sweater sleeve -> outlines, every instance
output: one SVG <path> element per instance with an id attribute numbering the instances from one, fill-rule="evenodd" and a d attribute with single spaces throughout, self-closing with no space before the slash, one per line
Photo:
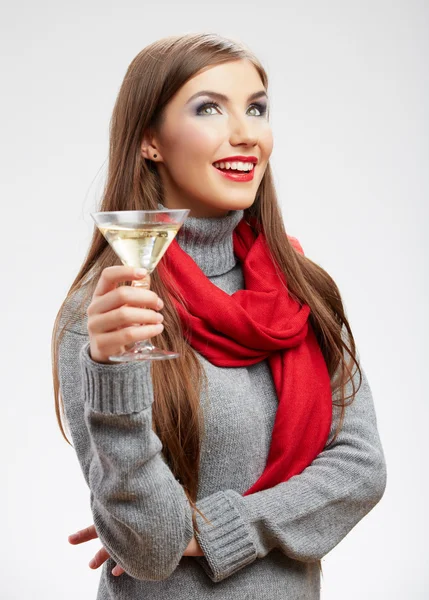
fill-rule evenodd
<path id="1" fill-rule="evenodd" d="M 165 580 L 174 571 L 193 535 L 192 512 L 183 488 L 176 479 L 161 454 L 162 443 L 152 428 L 152 414 L 153 392 L 149 362 L 106 364 L 94 362 L 89 353 L 88 337 L 74 331 L 66 331 L 60 346 L 59 359 L 60 388 L 68 424 L 79 462 L 90 490 L 90 502 L 95 528 L 101 542 L 115 562 L 134 578 L 142 580 Z"/>
<path id="2" fill-rule="evenodd" d="M 263 558 L 274 548 L 278 548 L 287 556 L 302 562 L 318 561 L 339 543 L 350 531 L 380 500 L 386 487 L 386 463 L 378 432 L 376 416 L 371 390 L 365 373 L 362 368 L 362 384 L 351 405 L 345 409 L 345 416 L 341 431 L 332 445 L 324 449 L 307 468 L 287 481 L 268 489 L 244 497 L 233 489 L 221 490 L 199 501 L 196 505 L 213 524 L 208 524 L 197 514 L 199 533 L 194 533 L 205 555 L 196 559 L 215 583 L 224 579 L 258 558 Z M 333 416 L 329 442 L 332 438 L 339 419 L 340 408 L 333 406 Z M 345 395 L 351 394 L 352 388 L 349 381 Z M 360 377 L 356 372 L 354 379 L 356 388 Z"/>

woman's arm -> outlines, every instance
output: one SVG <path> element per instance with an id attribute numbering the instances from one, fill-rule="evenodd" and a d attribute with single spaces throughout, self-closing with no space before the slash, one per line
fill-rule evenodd
<path id="1" fill-rule="evenodd" d="M 380 500 L 386 487 L 386 463 L 377 428 L 377 423 L 372 394 L 364 371 L 362 370 L 362 384 L 352 404 L 346 408 L 342 430 L 333 445 L 321 452 L 303 472 L 271 488 L 244 497 L 235 491 L 230 489 L 218 492 L 197 502 L 198 507 L 215 526 L 209 526 L 197 513 L 197 521 L 201 533 L 194 533 L 204 553 L 203 557 L 195 558 L 213 581 L 220 581 L 252 562 L 250 549 L 241 553 L 231 551 L 243 544 L 243 539 L 251 540 L 254 548 L 254 558 L 262 558 L 274 548 L 280 549 L 285 555 L 300 561 L 308 562 L 320 560 L 341 541 L 350 531 Z M 330 438 L 331 440 L 338 422 L 340 408 L 334 408 Z M 349 381 L 346 394 L 350 393 L 352 389 Z M 358 373 L 353 380 L 358 384 Z"/>
<path id="2" fill-rule="evenodd" d="M 193 535 L 190 506 L 184 493 L 161 455 L 161 443 L 151 428 L 152 392 L 144 396 L 150 388 L 148 363 L 129 363 L 114 365 L 94 363 L 87 353 L 89 339 L 82 331 L 67 331 L 60 347 L 59 365 L 61 389 L 73 443 L 83 472 L 91 491 L 91 506 L 98 535 L 110 556 L 132 576 L 142 579 L 165 579 L 174 571 Z M 377 503 L 384 493 L 386 482 L 386 466 L 377 428 L 373 399 L 364 371 L 362 385 L 352 405 L 347 408 L 342 429 L 334 444 L 325 450 L 300 474 L 270 489 L 244 497 L 234 490 L 221 490 L 198 501 L 197 505 L 215 526 L 210 526 L 196 513 L 200 532 L 194 534 L 206 556 L 195 557 L 213 582 L 221 581 L 276 547 L 292 558 L 304 561 L 318 560 L 333 548 Z M 134 412 L 118 414 L 108 412 L 110 408 L 123 410 L 128 401 L 126 409 L 137 408 Z M 339 413 L 337 408 L 333 416 L 331 436 L 335 430 Z"/>
<path id="3" fill-rule="evenodd" d="M 66 415 L 75 449 L 90 491 L 90 504 L 98 537 L 110 555 L 129 575 L 142 580 L 162 580 L 168 578 L 177 566 L 193 536 L 191 508 L 182 487 L 176 479 L 161 455 L 162 443 L 152 429 L 152 410 L 153 394 L 149 362 L 110 364 L 97 363 L 90 358 L 88 337 L 78 332 L 67 331 L 60 345 L 59 360 L 60 385 Z"/>

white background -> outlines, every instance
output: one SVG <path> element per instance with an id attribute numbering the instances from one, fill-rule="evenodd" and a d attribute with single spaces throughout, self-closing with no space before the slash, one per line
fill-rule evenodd
<path id="1" fill-rule="evenodd" d="M 428 71 L 429 4 L 421 0 L 298 1 L 230 2 L 156 2 L 80 0 L 73 3 L 24 0 L 1 10 L 1 209 L 3 214 L 1 303 L 2 401 L 1 463 L 2 503 L 0 596 L 2 600 L 95 598 L 100 573 L 86 566 L 100 546 L 98 539 L 77 547 L 68 544 L 67 535 L 92 523 L 88 491 L 73 450 L 62 438 L 55 419 L 50 360 L 51 331 L 55 315 L 85 256 L 93 226 L 89 213 L 99 199 L 108 150 L 108 124 L 116 95 L 129 63 L 144 46 L 165 35 L 209 30 L 238 39 L 253 49 L 268 70 L 275 146 L 271 160 L 288 233 L 299 238 L 307 255 L 329 272 L 338 284 L 373 393 L 388 470 L 387 490 L 381 501 L 323 561 L 322 600 L 424 599 L 429 595 L 428 557 L 427 476 L 428 385 L 426 379 L 428 352 L 428 243 L 423 231 L 428 224 L 428 112 L 429 100 Z"/>

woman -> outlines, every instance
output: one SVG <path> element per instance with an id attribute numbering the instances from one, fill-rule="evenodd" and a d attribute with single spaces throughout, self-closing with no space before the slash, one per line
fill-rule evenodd
<path id="1" fill-rule="evenodd" d="M 112 115 L 108 177 L 100 211 L 189 208 L 190 214 L 150 278 L 150 290 L 128 285 L 142 274 L 122 265 L 96 228 L 88 255 L 58 314 L 53 333 L 53 363 L 57 417 L 63 434 L 60 407 L 65 413 L 76 453 L 89 489 L 94 524 L 69 541 L 76 544 L 98 536 L 104 546 L 96 555 L 95 568 L 103 564 L 98 598 L 212 598 L 319 599 L 321 560 L 381 499 L 386 485 L 386 469 L 370 387 L 357 358 L 354 340 L 337 287 L 329 274 L 305 255 L 297 240 L 286 235 L 269 165 L 273 142 L 268 116 L 268 76 L 255 56 L 239 43 L 209 33 L 167 37 L 143 49 L 128 66 Z M 153 337 L 157 346 L 181 353 L 179 359 L 116 364 L 107 357 L 123 351 L 130 342 Z M 242 170 L 252 176 L 232 174 Z"/>

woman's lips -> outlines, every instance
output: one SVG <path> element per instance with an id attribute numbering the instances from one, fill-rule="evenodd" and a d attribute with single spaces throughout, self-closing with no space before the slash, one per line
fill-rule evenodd
<path id="1" fill-rule="evenodd" d="M 247 172 L 229 169 L 230 170 L 222 170 L 214 167 L 218 173 L 227 178 L 233 181 L 242 182 L 247 182 L 253 180 L 254 176 L 254 173 L 256 166 L 254 166 L 253 169 Z"/>

